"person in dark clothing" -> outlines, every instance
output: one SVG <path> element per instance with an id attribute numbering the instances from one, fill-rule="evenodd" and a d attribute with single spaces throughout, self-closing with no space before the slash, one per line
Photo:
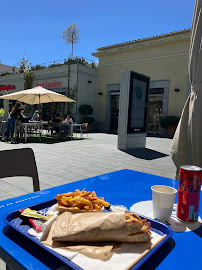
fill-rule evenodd
<path id="1" fill-rule="evenodd" d="M 61 114 L 57 113 L 56 114 L 52 121 L 55 125 L 53 129 L 56 133 L 59 133 L 60 132 L 61 124 L 63 120 L 63 118 L 59 115 Z"/>
<path id="2" fill-rule="evenodd" d="M 15 141 L 13 137 L 14 137 L 14 132 L 16 119 L 17 117 L 21 117 L 21 111 L 20 106 L 21 108 L 21 104 L 20 102 L 16 102 L 16 103 L 12 109 L 10 114 L 7 120 L 7 127 L 4 133 L 4 138 L 3 136 L 2 141 L 7 141 L 7 137 L 10 131 L 11 131 L 11 143 L 15 143 Z"/>
<path id="3" fill-rule="evenodd" d="M 25 110 L 23 109 L 21 109 L 21 115 L 19 119 L 21 122 L 22 123 L 29 123 L 28 117 L 25 115 Z"/>

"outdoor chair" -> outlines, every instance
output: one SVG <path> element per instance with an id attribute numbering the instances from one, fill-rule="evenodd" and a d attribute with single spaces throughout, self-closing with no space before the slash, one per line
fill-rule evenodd
<path id="1" fill-rule="evenodd" d="M 73 132 L 72 137 L 74 136 L 77 137 L 77 133 L 81 134 L 80 135 L 80 138 L 84 137 L 83 136 L 83 124 L 78 124 L 78 126 L 74 126 L 73 128 Z M 78 123 L 73 123 L 76 124 Z"/>
<path id="2" fill-rule="evenodd" d="M 0 151 L 0 178 L 12 177 L 19 176 L 27 176 L 32 178 L 33 182 L 33 191 L 35 192 L 40 190 L 40 188 L 38 174 L 34 153 L 32 149 L 30 148 L 23 148 L 21 149 L 17 149 Z M 6 263 L 6 270 L 11 270 L 11 268 Z"/>
<path id="3" fill-rule="evenodd" d="M 22 122 L 20 120 L 16 120 L 15 131 L 15 138 L 20 140 L 20 142 L 23 137 L 24 131 L 22 126 Z"/>
<path id="4" fill-rule="evenodd" d="M 54 137 L 61 138 L 62 137 L 62 133 L 61 128 L 62 123 L 60 122 L 55 122 L 54 121 L 53 126 L 51 129 L 51 133 L 53 137 L 56 136 Z"/>
<path id="5" fill-rule="evenodd" d="M 82 133 L 85 134 L 85 132 L 88 138 L 88 123 L 83 123 L 82 128 Z"/>
<path id="6" fill-rule="evenodd" d="M 32 178 L 33 182 L 33 188 L 34 192 L 39 191 L 40 189 L 38 174 L 35 158 L 33 150 L 30 148 L 24 148 L 20 149 L 6 150 L 0 151 L 0 178 L 10 177 L 21 176 L 27 176 Z"/>
<path id="7" fill-rule="evenodd" d="M 46 121 L 42 121 L 43 126 L 42 130 L 43 129 L 44 132 L 45 130 L 46 134 L 51 135 L 52 131 L 51 129 L 54 127 L 54 123 Z"/>
<path id="8" fill-rule="evenodd" d="M 3 136 L 7 126 L 7 121 L 2 121 L 1 124 L 0 131 L 0 135 Z"/>

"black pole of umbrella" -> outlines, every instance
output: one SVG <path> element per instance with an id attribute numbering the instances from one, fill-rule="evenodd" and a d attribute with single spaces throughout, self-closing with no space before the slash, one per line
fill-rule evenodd
<path id="1" fill-rule="evenodd" d="M 40 116 L 41 116 L 40 105 L 40 93 L 39 95 L 39 107 L 38 105 L 39 109 L 39 119 L 41 119 Z"/>

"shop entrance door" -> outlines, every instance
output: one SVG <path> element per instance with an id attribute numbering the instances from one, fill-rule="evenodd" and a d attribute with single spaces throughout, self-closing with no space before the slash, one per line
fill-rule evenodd
<path id="1" fill-rule="evenodd" d="M 118 91 L 112 91 L 114 92 L 110 92 L 110 131 L 113 133 L 117 133 L 118 129 L 118 123 L 119 107 L 119 102 L 120 92 Z"/>
<path id="2" fill-rule="evenodd" d="M 159 88 L 155 89 L 150 89 L 149 100 L 148 119 L 147 129 L 147 133 L 158 134 L 160 134 L 160 121 L 162 117 L 163 101 L 163 93 L 164 89 L 162 88 Z"/>

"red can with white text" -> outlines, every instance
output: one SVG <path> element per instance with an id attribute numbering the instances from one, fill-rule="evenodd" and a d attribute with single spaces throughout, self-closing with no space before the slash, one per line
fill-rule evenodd
<path id="1" fill-rule="evenodd" d="M 197 222 L 198 220 L 199 211 L 200 193 L 201 188 L 202 170 L 200 167 L 191 165 L 184 165 L 180 167 L 179 176 L 178 192 L 177 207 L 177 211 L 176 215 L 179 220 L 186 222 Z"/>

